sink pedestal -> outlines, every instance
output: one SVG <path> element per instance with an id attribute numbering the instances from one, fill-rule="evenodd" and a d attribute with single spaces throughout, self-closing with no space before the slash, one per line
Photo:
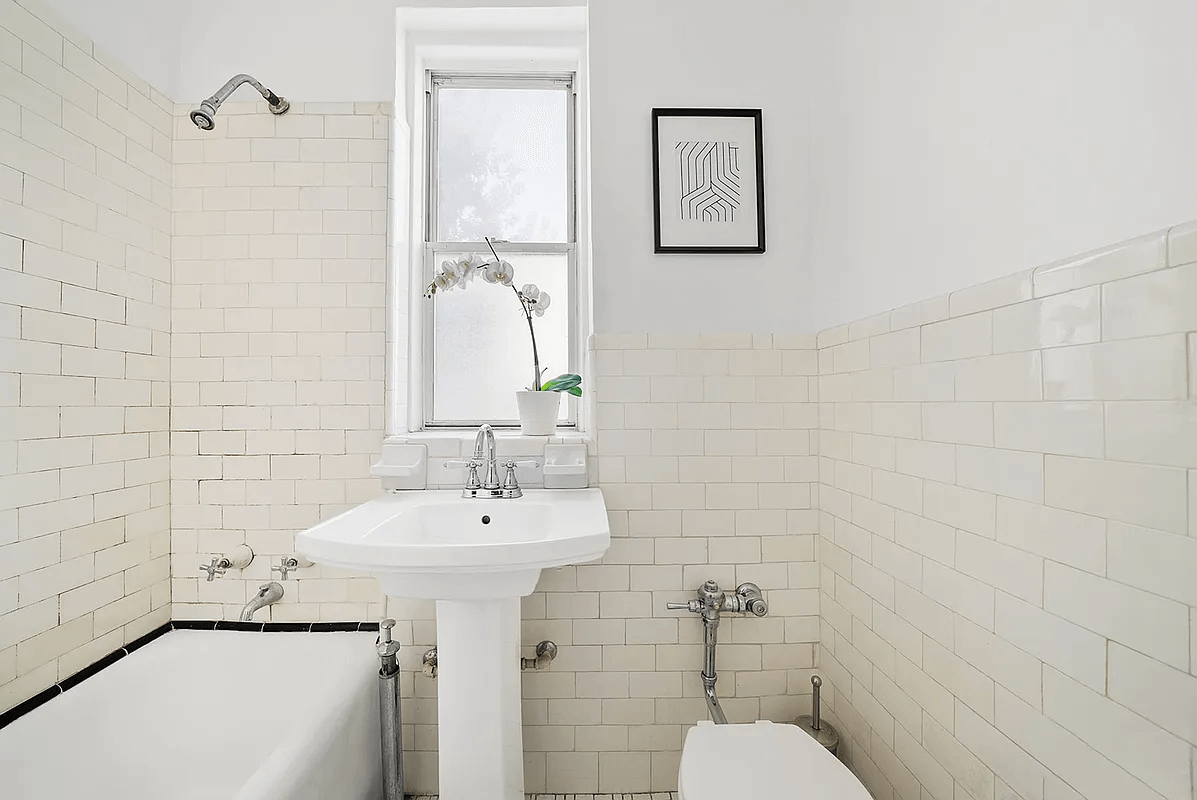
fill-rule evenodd
<path id="1" fill-rule="evenodd" d="M 520 597 L 492 600 L 437 600 L 439 791 L 441 800 L 524 800 L 520 656 Z"/>

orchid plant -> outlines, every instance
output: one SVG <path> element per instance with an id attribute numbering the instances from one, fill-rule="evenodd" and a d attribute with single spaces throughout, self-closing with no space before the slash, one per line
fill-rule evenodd
<path id="1" fill-rule="evenodd" d="M 542 383 L 540 379 L 546 370 L 540 367 L 533 317 L 542 317 L 552 302 L 549 293 L 541 290 L 534 284 L 528 283 L 517 289 L 514 284 L 514 269 L 510 263 L 500 258 L 495 250 L 491 240 L 487 237 L 486 242 L 493 256 L 494 261 L 486 261 L 481 256 L 473 254 L 455 261 L 444 260 L 432 281 L 426 288 L 424 294 L 426 298 L 432 298 L 439 292 L 446 292 L 456 288 L 465 289 L 479 274 L 486 283 L 508 287 L 515 293 L 528 326 L 531 339 L 534 371 L 534 380 L 528 390 L 562 392 L 581 397 L 581 378 L 578 374 L 565 373 Z"/>

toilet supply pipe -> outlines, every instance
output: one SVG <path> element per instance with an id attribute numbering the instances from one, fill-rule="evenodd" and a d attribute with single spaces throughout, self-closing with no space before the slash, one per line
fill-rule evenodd
<path id="1" fill-rule="evenodd" d="M 704 630 L 704 662 L 701 675 L 705 699 L 711 719 L 717 724 L 727 724 L 727 718 L 720 704 L 716 689 L 717 676 L 716 661 L 717 631 L 721 613 L 750 613 L 758 617 L 766 616 L 768 608 L 759 587 L 752 583 L 741 583 L 734 592 L 723 592 L 714 580 L 707 580 L 697 591 L 697 598 L 684 603 L 666 603 L 669 610 L 684 610 L 702 615 Z"/>
<path id="2" fill-rule="evenodd" d="M 400 644 L 392 639 L 392 630 L 396 624 L 393 619 L 383 619 L 379 626 L 379 636 L 376 642 L 376 649 L 380 658 L 379 685 L 380 719 L 384 800 L 404 800 L 403 785 L 402 723 L 399 684 L 399 665 L 397 656 L 400 649 Z"/>

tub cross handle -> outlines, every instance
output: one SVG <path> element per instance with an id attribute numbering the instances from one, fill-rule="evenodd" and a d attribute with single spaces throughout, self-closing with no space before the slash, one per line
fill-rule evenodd
<path id="1" fill-rule="evenodd" d="M 223 576 L 231 565 L 230 561 L 224 557 L 213 556 L 209 564 L 201 564 L 199 569 L 207 573 L 207 582 L 212 582 L 216 576 Z"/>

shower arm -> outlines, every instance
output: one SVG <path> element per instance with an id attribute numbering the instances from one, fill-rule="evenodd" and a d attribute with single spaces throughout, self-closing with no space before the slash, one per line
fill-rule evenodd
<path id="1" fill-rule="evenodd" d="M 228 81 L 212 96 L 200 105 L 210 107 L 214 113 L 238 87 L 248 83 L 262 95 L 270 105 L 272 112 L 286 101 L 268 89 L 250 75 L 242 73 L 234 76 Z"/>

